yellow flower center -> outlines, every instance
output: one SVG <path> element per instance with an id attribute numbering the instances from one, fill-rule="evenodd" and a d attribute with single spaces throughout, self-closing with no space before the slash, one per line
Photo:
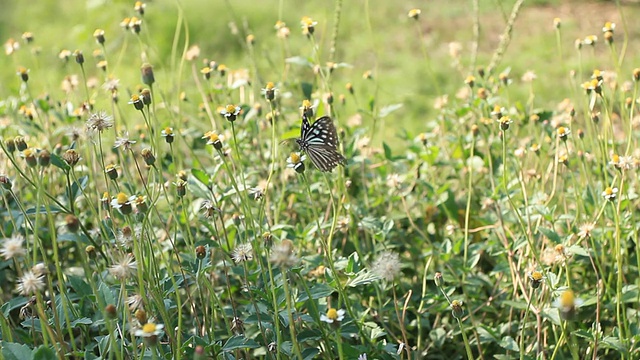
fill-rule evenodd
<path id="1" fill-rule="evenodd" d="M 233 113 L 237 110 L 236 109 L 235 105 L 232 105 L 230 104 L 225 107 L 227 108 L 225 108 L 228 113 Z"/>
<path id="2" fill-rule="evenodd" d="M 282 21 L 278 20 L 275 25 L 276 26 L 274 26 L 276 30 L 278 30 L 286 26 L 286 23 Z"/>
<path id="3" fill-rule="evenodd" d="M 573 308 L 575 305 L 575 296 L 572 290 L 566 290 L 561 294 L 560 299 L 560 305 L 564 308 Z"/>
<path id="4" fill-rule="evenodd" d="M 210 135 L 209 133 L 209 141 L 213 142 L 217 142 L 219 140 L 219 136 L 215 133 L 211 133 Z"/>
<path id="5" fill-rule="evenodd" d="M 212 69 L 209 67 L 207 66 L 203 68 L 202 67 L 201 72 L 203 74 L 207 74 L 211 73 Z"/>
<path id="6" fill-rule="evenodd" d="M 33 152 L 34 151 L 30 148 L 28 148 L 23 151 L 23 155 L 26 157 L 30 157 L 34 155 Z"/>
<path id="7" fill-rule="evenodd" d="M 165 127 L 165 129 L 164 130 L 166 135 L 173 135 L 173 129 L 170 127 Z"/>
<path id="8" fill-rule="evenodd" d="M 531 277 L 534 281 L 538 281 L 542 280 L 543 276 L 541 275 L 543 274 L 538 271 L 534 271 L 531 275 Z"/>
<path id="9" fill-rule="evenodd" d="M 558 135 L 562 136 L 566 134 L 566 128 L 561 126 L 557 129 Z"/>
<path id="10" fill-rule="evenodd" d="M 327 318 L 328 318 L 335 321 L 338 317 L 338 313 L 336 309 L 332 308 L 331 308 L 327 310 L 327 315 L 326 313 Z"/>
<path id="11" fill-rule="evenodd" d="M 108 192 L 104 192 L 103 195 L 103 199 L 109 199 L 109 194 Z"/>
<path id="12" fill-rule="evenodd" d="M 617 163 L 619 163 L 619 155 L 615 154 L 612 157 L 612 162 Z"/>
<path id="13" fill-rule="evenodd" d="M 136 201 L 136 204 L 142 204 L 146 201 L 145 200 L 143 196 L 138 196 L 135 201 Z"/>
<path id="14" fill-rule="evenodd" d="M 605 194 L 608 195 L 612 195 L 613 193 L 613 189 L 611 187 L 607 187 L 605 190 Z"/>
<path id="15" fill-rule="evenodd" d="M 268 90 L 273 90 L 275 86 L 273 82 L 269 82 L 267 83 L 265 88 Z"/>
<path id="16" fill-rule="evenodd" d="M 296 163 L 300 162 L 300 157 L 299 155 L 295 153 L 291 153 L 290 158 L 292 163 Z"/>
<path id="17" fill-rule="evenodd" d="M 222 64 L 220 64 L 219 66 L 218 64 L 217 70 L 221 72 L 226 70 L 227 69 L 226 65 Z"/>
<path id="18" fill-rule="evenodd" d="M 148 322 L 142 328 L 143 332 L 148 333 L 154 333 L 156 330 L 156 324 Z"/>
<path id="19" fill-rule="evenodd" d="M 134 102 L 136 102 L 140 101 L 140 96 L 137 94 L 133 94 L 131 97 L 131 101 Z"/>
<path id="20" fill-rule="evenodd" d="M 555 251 L 558 253 L 563 253 L 564 251 L 564 246 L 561 244 L 559 244 L 555 246 Z"/>
<path id="21" fill-rule="evenodd" d="M 125 193 L 119 192 L 116 198 L 117 199 L 117 203 L 121 205 L 126 203 L 128 200 L 128 198 Z"/>

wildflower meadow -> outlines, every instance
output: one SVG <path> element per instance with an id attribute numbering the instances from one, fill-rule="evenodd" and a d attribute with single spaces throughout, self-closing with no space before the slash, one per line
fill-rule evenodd
<path id="1" fill-rule="evenodd" d="M 0 160 L 0 359 L 358 359 L 640 359 L 640 206 L 638 170 L 640 163 L 640 7 L 633 1 L 498 0 L 494 1 L 270 0 L 43 1 L 6 3 L 0 22 Z"/>

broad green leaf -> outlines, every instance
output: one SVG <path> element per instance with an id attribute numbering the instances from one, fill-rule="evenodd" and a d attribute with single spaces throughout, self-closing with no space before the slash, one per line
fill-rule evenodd
<path id="1" fill-rule="evenodd" d="M 41 346 L 35 349 L 34 349 L 32 357 L 33 360 L 55 360 L 58 358 L 57 357 L 53 349 L 50 348 L 43 345 L 41 345 Z"/>
<path id="2" fill-rule="evenodd" d="M 334 293 L 336 290 L 324 283 L 318 283 L 309 290 L 309 295 L 305 292 L 301 292 L 299 298 L 298 296 L 297 302 L 302 302 L 308 300 L 310 295 L 312 299 L 316 300 L 318 299 L 327 297 Z"/>
<path id="3" fill-rule="evenodd" d="M 389 105 L 382 108 L 379 113 L 379 117 L 382 118 L 386 117 L 387 116 L 391 113 L 403 107 L 403 105 L 402 103 L 398 103 L 398 104 Z"/>
<path id="4" fill-rule="evenodd" d="M 251 349 L 261 347 L 258 343 L 251 339 L 246 338 L 244 335 L 236 335 L 227 340 L 222 349 L 223 351 L 227 352 L 232 351 L 238 349 Z"/>
<path id="5" fill-rule="evenodd" d="M 32 359 L 32 351 L 27 345 L 14 343 L 10 343 L 3 341 L 0 344 L 2 348 L 2 354 L 5 360 L 19 360 Z"/>
<path id="6" fill-rule="evenodd" d="M 68 172 L 70 170 L 70 166 L 59 156 L 53 153 L 51 153 L 51 164 L 63 170 L 64 172 Z"/>

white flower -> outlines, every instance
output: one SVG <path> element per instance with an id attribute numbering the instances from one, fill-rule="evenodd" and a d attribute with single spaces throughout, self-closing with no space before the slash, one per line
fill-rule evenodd
<path id="1" fill-rule="evenodd" d="M 134 275 L 137 270 L 137 264 L 132 254 L 129 253 L 123 256 L 118 263 L 112 265 L 109 269 L 110 274 L 115 277 L 121 280 Z"/>
<path id="2" fill-rule="evenodd" d="M 145 338 L 148 337 L 157 336 L 161 334 L 162 334 L 162 330 L 165 326 L 162 324 L 156 324 L 151 322 L 147 322 L 149 323 L 144 324 L 141 329 L 139 329 L 135 330 L 134 335 L 137 336 Z"/>
<path id="3" fill-rule="evenodd" d="M 44 289 L 45 285 L 44 280 L 44 276 L 35 274 L 31 271 L 28 271 L 19 279 L 17 287 L 18 292 L 23 295 L 32 295 Z"/>
<path id="4" fill-rule="evenodd" d="M 11 237 L 4 240 L 0 249 L 0 255 L 6 260 L 26 255 L 26 250 L 23 245 L 25 239 L 20 235 L 15 235 Z"/>
<path id="5" fill-rule="evenodd" d="M 335 322 L 341 322 L 344 318 L 345 313 L 346 315 L 346 310 L 342 309 L 337 310 L 333 308 L 329 308 L 326 314 L 322 314 L 320 318 L 320 320 L 325 322 L 331 324 Z"/>
<path id="6" fill-rule="evenodd" d="M 390 251 L 385 251 L 379 255 L 373 263 L 371 269 L 372 272 L 380 277 L 380 278 L 385 279 L 388 281 L 393 281 L 396 276 L 400 273 L 401 269 L 400 259 L 398 254 Z"/>
<path id="7" fill-rule="evenodd" d="M 253 259 L 252 246 L 251 244 L 247 243 L 245 244 L 241 244 L 237 246 L 234 250 L 232 255 L 232 259 L 237 263 L 248 261 Z"/>

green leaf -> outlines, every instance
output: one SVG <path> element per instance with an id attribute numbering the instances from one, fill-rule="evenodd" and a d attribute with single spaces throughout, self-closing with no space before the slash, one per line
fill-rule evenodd
<path id="1" fill-rule="evenodd" d="M 222 351 L 228 352 L 239 349 L 251 349 L 261 347 L 258 343 L 251 339 L 246 338 L 244 335 L 236 335 L 227 340 L 222 349 Z"/>
<path id="2" fill-rule="evenodd" d="M 356 273 L 360 271 L 360 265 L 361 265 L 360 261 L 359 256 L 357 252 L 353 252 L 350 256 L 349 254 L 347 265 L 345 269 L 345 273 L 349 275 L 355 274 Z"/>
<path id="3" fill-rule="evenodd" d="M 73 202 L 75 202 L 75 199 L 79 196 L 80 196 L 82 192 L 86 187 L 88 183 L 88 179 L 89 179 L 88 175 L 86 175 L 81 177 L 71 185 L 71 193 L 73 198 Z"/>
<path id="4" fill-rule="evenodd" d="M 377 275 L 368 271 L 367 269 L 363 269 L 355 276 L 351 278 L 347 281 L 346 285 L 350 287 L 357 287 L 357 286 L 369 284 L 380 279 L 381 278 Z"/>
<path id="5" fill-rule="evenodd" d="M 84 318 L 81 318 L 74 320 L 71 324 L 72 327 L 76 327 L 78 325 L 89 325 L 93 324 L 93 321 L 90 319 L 86 317 L 82 317 Z"/>
<path id="6" fill-rule="evenodd" d="M 295 57 L 290 57 L 286 59 L 285 58 L 285 62 L 289 64 L 293 64 L 306 67 L 312 67 L 312 63 L 305 57 L 299 56 L 293 56 Z"/>
<path id="7" fill-rule="evenodd" d="M 5 360 L 17 360 L 32 359 L 32 351 L 27 345 L 14 343 L 10 343 L 3 341 L 0 344 L 2 348 L 2 354 Z"/>
<path id="8" fill-rule="evenodd" d="M 68 277 L 71 287 L 79 296 L 83 297 L 87 297 L 93 295 L 93 291 L 89 284 L 85 282 L 83 277 L 74 276 L 70 274 Z"/>
<path id="9" fill-rule="evenodd" d="M 191 169 L 191 172 L 195 179 L 199 180 L 200 182 L 206 186 L 209 186 L 209 175 L 204 171 L 200 169 Z"/>
<path id="10" fill-rule="evenodd" d="M 385 158 L 388 160 L 393 160 L 392 153 L 392 151 L 390 147 L 384 142 L 383 141 L 383 145 L 385 156 Z"/>
<path id="11" fill-rule="evenodd" d="M 43 214 L 47 213 L 52 214 L 57 213 L 64 212 L 61 208 L 54 206 L 49 206 L 48 210 L 44 205 L 37 209 L 34 207 L 28 209 L 24 212 L 28 215 L 33 215 L 37 213 L 39 214 Z"/>
<path id="12" fill-rule="evenodd" d="M 387 116 L 391 113 L 403 107 L 403 105 L 402 103 L 398 103 L 398 104 L 389 105 L 382 108 L 379 113 L 379 117 L 382 118 L 386 117 Z"/>
<path id="13" fill-rule="evenodd" d="M 622 354 L 628 353 L 626 348 L 620 340 L 619 338 L 615 337 L 608 336 L 603 338 L 601 343 L 605 345 L 605 347 L 606 347 L 614 349 Z"/>
<path id="14" fill-rule="evenodd" d="M 554 243 L 557 244 L 561 242 L 559 235 L 554 231 L 551 229 L 543 227 L 539 227 L 539 231 L 548 238 Z"/>
<path id="15" fill-rule="evenodd" d="M 58 358 L 57 357 L 54 351 L 50 348 L 43 345 L 42 345 L 36 349 L 34 349 L 32 359 L 35 360 L 55 360 Z"/>
<path id="16" fill-rule="evenodd" d="M 281 135 L 280 140 L 282 141 L 286 141 L 294 139 L 297 139 L 300 135 L 300 129 L 296 128 L 295 128 L 288 131 Z"/>
<path id="17" fill-rule="evenodd" d="M 308 82 L 302 82 L 301 85 L 302 92 L 305 99 L 310 99 L 312 98 L 313 88 L 313 84 Z M 308 65 L 311 66 L 311 64 Z"/>
<path id="18" fill-rule="evenodd" d="M 302 352 L 302 356 L 304 360 L 310 360 L 315 358 L 319 353 L 320 352 L 318 348 L 307 348 L 303 351 Z"/>
<path id="19" fill-rule="evenodd" d="M 514 339 L 510 336 L 506 336 L 504 337 L 503 337 L 499 344 L 502 347 L 508 350 L 512 351 L 519 352 L 519 348 L 518 345 Z"/>
<path id="20" fill-rule="evenodd" d="M 53 153 L 51 153 L 51 163 L 52 165 L 61 169 L 65 172 L 67 172 L 70 170 L 70 166 L 59 156 Z"/>
<path id="21" fill-rule="evenodd" d="M 301 293 L 296 302 L 301 302 L 309 300 L 309 296 L 314 300 L 327 297 L 334 293 L 336 290 L 324 283 L 319 283 L 310 289 L 309 294 L 305 292 Z"/>

